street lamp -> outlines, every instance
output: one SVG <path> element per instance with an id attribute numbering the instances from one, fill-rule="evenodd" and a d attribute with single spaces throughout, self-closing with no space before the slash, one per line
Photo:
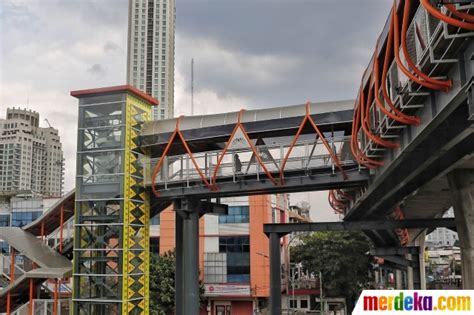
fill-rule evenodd
<path id="1" fill-rule="evenodd" d="M 290 245 L 294 240 L 299 239 L 299 235 L 295 234 L 297 235 L 290 235 L 290 239 L 288 242 L 287 246 L 287 250 L 288 260 L 287 258 L 288 263 L 287 282 L 291 281 L 292 291 L 292 300 L 295 301 L 295 290 L 294 286 L 295 278 L 295 272 L 291 273 L 290 251 Z M 290 313 L 290 305 L 289 292 L 289 288 L 288 283 L 286 284 L 287 302 L 287 314 L 289 315 Z M 292 310 L 292 313 L 294 313 L 294 310 Z"/>
<path id="2" fill-rule="evenodd" d="M 267 255 L 263 253 L 257 252 L 255 254 L 263 257 L 268 259 L 271 258 Z M 264 283 L 266 279 L 266 265 L 265 260 L 263 264 L 264 270 Z M 255 288 L 255 294 L 257 294 L 257 285 Z M 257 308 L 257 309 L 255 313 L 257 313 L 258 309 L 258 305 Z M 258 299 L 257 300 L 258 302 Z"/>
<path id="3" fill-rule="evenodd" d="M 319 274 L 319 279 L 320 283 L 319 287 L 320 293 L 320 315 L 323 315 L 323 295 L 322 278 L 322 273 L 320 269 Z"/>

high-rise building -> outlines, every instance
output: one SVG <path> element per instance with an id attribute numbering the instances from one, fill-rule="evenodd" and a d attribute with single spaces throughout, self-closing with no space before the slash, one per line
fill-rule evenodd
<path id="1" fill-rule="evenodd" d="M 50 127 L 45 128 L 39 127 L 40 113 L 25 109 L 7 108 L 7 119 L 0 119 L 0 194 L 5 195 L 13 195 L 19 192 L 32 192 L 46 196 L 60 196 L 63 188 L 64 161 L 62 147 L 57 129 Z"/>
<path id="2" fill-rule="evenodd" d="M 426 236 L 426 245 L 429 247 L 439 247 L 452 246 L 459 240 L 458 233 L 446 228 L 435 228 L 431 233 Z M 445 218 L 454 218 L 454 211 L 452 207 L 442 216 Z"/>
<path id="3" fill-rule="evenodd" d="M 174 117 L 174 61 L 175 39 L 175 0 L 129 0 L 128 48 L 127 71 L 127 83 L 152 96 L 160 101 L 160 105 L 153 109 L 153 116 L 154 120 L 158 120 L 170 118 Z"/>

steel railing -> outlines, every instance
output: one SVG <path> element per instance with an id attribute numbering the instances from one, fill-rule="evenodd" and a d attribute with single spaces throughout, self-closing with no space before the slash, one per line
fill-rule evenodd
<path id="1" fill-rule="evenodd" d="M 217 171 L 216 167 L 222 151 L 220 150 L 195 153 L 193 157 L 205 176 L 210 179 L 215 173 L 218 180 L 225 177 L 231 178 L 235 181 L 242 176 L 253 175 L 258 179 L 265 174 L 263 168 L 258 162 L 251 148 L 242 148 L 227 151 Z M 284 168 L 284 172 L 300 171 L 304 172 L 315 169 L 328 169 L 332 172 L 336 172 L 334 161 L 323 145 L 321 139 L 298 141 L 294 146 Z M 187 153 L 173 156 L 166 156 L 156 177 L 156 183 L 165 186 L 176 183 L 184 183 L 188 185 L 192 182 L 200 181 L 201 177 L 191 161 L 191 157 Z M 254 146 L 268 172 L 275 174 L 279 172 L 283 161 L 290 148 L 291 142 Z M 160 158 L 149 159 L 144 157 L 142 161 L 143 165 L 145 184 L 151 184 L 151 172 L 158 162 Z M 349 137 L 341 136 L 339 137 L 326 137 L 334 152 L 338 152 L 344 142 L 349 141 Z M 349 156 L 337 155 L 341 165 L 353 165 L 355 161 Z M 240 163 L 236 162 L 236 155 Z"/>

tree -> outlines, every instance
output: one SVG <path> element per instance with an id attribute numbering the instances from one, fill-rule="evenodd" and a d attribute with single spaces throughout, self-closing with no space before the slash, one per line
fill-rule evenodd
<path id="1" fill-rule="evenodd" d="M 162 255 L 152 255 L 150 263 L 150 315 L 166 315 L 172 313 L 174 310 L 175 290 L 174 286 L 175 268 L 175 254 L 173 250 Z"/>
<path id="2" fill-rule="evenodd" d="M 150 315 L 163 315 L 174 314 L 175 300 L 175 272 L 176 268 L 175 263 L 175 251 L 169 251 L 162 255 L 152 255 L 150 262 Z M 204 300 L 204 287 L 201 282 L 200 287 L 200 298 L 201 304 Z"/>
<path id="3" fill-rule="evenodd" d="M 337 297 L 345 297 L 347 302 L 348 309 L 352 311 L 356 300 L 360 294 L 361 290 L 368 285 L 369 279 L 369 270 L 371 270 L 371 260 L 367 253 L 369 250 L 369 241 L 363 233 L 357 232 L 348 232 L 317 232 L 303 238 L 303 244 L 297 245 L 291 252 L 291 261 L 296 262 L 301 262 L 304 268 L 316 275 L 321 271 L 323 282 L 323 292 L 324 296 Z"/>

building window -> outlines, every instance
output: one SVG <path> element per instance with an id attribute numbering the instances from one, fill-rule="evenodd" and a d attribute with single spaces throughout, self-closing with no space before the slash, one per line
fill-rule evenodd
<path id="1" fill-rule="evenodd" d="M 5 227 L 10 226 L 10 215 L 8 214 L 3 214 L 1 215 L 0 216 L 0 227 Z"/>
<path id="2" fill-rule="evenodd" d="M 204 253 L 204 283 L 227 283 L 226 274 L 226 253 Z"/>
<path id="3" fill-rule="evenodd" d="M 150 225 L 159 225 L 160 223 L 160 214 L 159 214 L 155 215 L 155 216 L 151 218 L 150 223 Z"/>
<path id="4" fill-rule="evenodd" d="M 227 236 L 225 237 L 219 237 L 219 253 L 226 253 L 227 269 L 227 283 L 250 283 L 250 273 L 249 236 Z"/>
<path id="5" fill-rule="evenodd" d="M 0 253 L 3 254 L 9 254 L 9 245 L 8 243 L 4 241 L 0 241 Z"/>
<path id="6" fill-rule="evenodd" d="M 157 237 L 150 237 L 150 252 L 153 254 L 158 254 L 160 253 L 159 242 L 159 238 Z"/>
<path id="7" fill-rule="evenodd" d="M 21 227 L 26 225 L 32 222 L 38 218 L 42 213 L 42 211 L 29 211 L 27 212 L 12 212 L 12 221 L 11 225 L 14 227 Z"/>
<path id="8" fill-rule="evenodd" d="M 247 206 L 230 206 L 228 209 L 228 215 L 220 215 L 219 218 L 219 223 L 221 224 L 234 223 L 249 223 L 249 207 Z"/>
<path id="9" fill-rule="evenodd" d="M 290 308 L 293 309 L 297 308 L 297 300 L 291 299 L 290 298 L 290 302 L 289 305 L 290 303 Z"/>
<path id="10" fill-rule="evenodd" d="M 309 308 L 308 307 L 308 300 L 304 299 L 300 300 L 300 308 L 305 309 Z"/>

